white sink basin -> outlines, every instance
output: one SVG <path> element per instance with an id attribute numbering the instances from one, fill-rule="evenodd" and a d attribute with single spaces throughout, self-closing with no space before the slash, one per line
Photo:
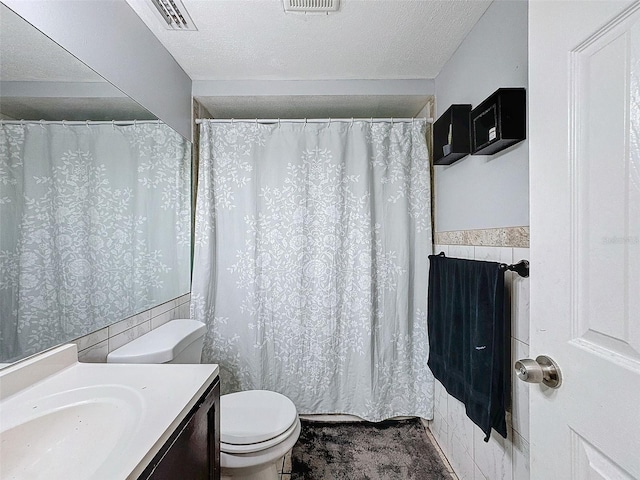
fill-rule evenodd
<path id="1" fill-rule="evenodd" d="M 189 365 L 117 364 L 79 363 L 75 343 L 55 348 L 0 370 L 0 480 L 137 480 L 218 375 L 218 366 L 199 364 Z"/>
<path id="2" fill-rule="evenodd" d="M 101 385 L 68 390 L 55 394 L 9 405 L 4 405 L 0 414 L 0 460 L 2 479 L 84 479 L 101 476 L 100 470 L 119 458 L 127 448 L 133 432 L 138 428 L 143 412 L 143 399 L 134 389 L 116 385 Z"/>

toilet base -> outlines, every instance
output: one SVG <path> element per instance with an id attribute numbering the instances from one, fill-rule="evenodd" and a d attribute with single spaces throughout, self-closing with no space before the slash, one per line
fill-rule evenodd
<path id="1" fill-rule="evenodd" d="M 221 480 L 279 480 L 279 475 L 277 471 L 277 466 L 282 459 L 294 446 L 300 436 L 301 426 L 299 419 L 296 419 L 296 426 L 292 434 L 286 439 L 279 444 L 261 451 L 245 454 L 228 454 L 222 451 L 220 453 Z"/>
<path id="2" fill-rule="evenodd" d="M 229 471 L 223 468 L 221 474 L 221 480 L 279 480 L 280 476 L 277 470 L 276 463 L 272 463 L 258 467 L 243 469 L 237 469 L 233 470 L 233 475 L 229 475 Z"/>

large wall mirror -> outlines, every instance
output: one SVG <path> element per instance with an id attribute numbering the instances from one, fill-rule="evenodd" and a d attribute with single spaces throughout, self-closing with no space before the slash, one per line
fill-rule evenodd
<path id="1" fill-rule="evenodd" d="M 184 294 L 190 291 L 191 147 L 190 143 L 0 2 L 0 362 L 11 362 L 76 338 Z"/>

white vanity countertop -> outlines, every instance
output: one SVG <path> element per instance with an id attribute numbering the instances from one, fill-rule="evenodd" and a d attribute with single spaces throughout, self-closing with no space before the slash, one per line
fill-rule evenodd
<path id="1" fill-rule="evenodd" d="M 218 375 L 218 366 L 211 364 L 116 364 L 78 363 L 76 346 L 72 344 L 54 349 L 0 371 L 0 480 L 19 479 L 30 480 L 60 478 L 90 480 L 137 479 L 166 441 Z"/>

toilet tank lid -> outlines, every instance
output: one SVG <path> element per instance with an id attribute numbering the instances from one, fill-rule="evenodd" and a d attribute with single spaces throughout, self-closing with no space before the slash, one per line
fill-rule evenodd
<path id="1" fill-rule="evenodd" d="M 204 323 L 195 320 L 185 319 L 175 319 L 147 333 L 109 353 L 107 357 L 107 363 L 165 363 L 171 361 L 188 346 L 206 333 L 207 329 Z"/>

